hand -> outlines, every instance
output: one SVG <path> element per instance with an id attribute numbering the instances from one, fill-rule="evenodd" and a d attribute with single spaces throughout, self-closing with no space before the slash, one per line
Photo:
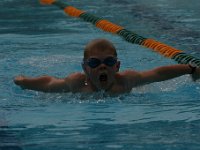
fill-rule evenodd
<path id="1" fill-rule="evenodd" d="M 193 81 L 197 81 L 196 80 L 200 79 L 200 68 L 196 68 L 195 72 L 191 75 Z"/>
<path id="2" fill-rule="evenodd" d="M 26 76 L 17 76 L 16 78 L 15 76 L 14 82 L 15 84 L 20 85 L 21 85 L 25 77 Z"/>

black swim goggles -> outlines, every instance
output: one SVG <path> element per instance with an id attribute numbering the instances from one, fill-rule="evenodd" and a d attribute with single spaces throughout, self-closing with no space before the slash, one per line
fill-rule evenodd
<path id="1" fill-rule="evenodd" d="M 89 58 L 89 59 L 84 61 L 84 64 L 87 64 L 89 67 L 94 68 L 95 68 L 102 64 L 102 63 L 110 67 L 113 67 L 117 62 L 117 58 L 113 57 L 109 56 L 111 57 L 108 57 L 103 60 L 101 60 L 97 58 Z"/>

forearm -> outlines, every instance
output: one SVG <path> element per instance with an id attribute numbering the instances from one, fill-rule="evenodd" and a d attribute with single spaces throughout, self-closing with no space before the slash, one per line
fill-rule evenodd
<path id="1" fill-rule="evenodd" d="M 182 65 L 178 65 L 166 66 L 157 68 L 154 70 L 156 74 L 157 74 L 155 79 L 157 79 L 159 81 L 167 80 L 170 79 L 181 76 L 186 74 L 190 74 L 194 71 L 189 65 L 185 64 L 180 64 Z"/>
<path id="2" fill-rule="evenodd" d="M 34 78 L 20 76 L 14 79 L 16 80 L 14 80 L 15 84 L 16 84 L 22 87 L 22 88 L 34 90 L 41 91 L 47 92 L 46 91 L 50 90 L 48 86 L 49 83 L 51 82 L 52 78 L 48 76 L 45 76 Z"/>

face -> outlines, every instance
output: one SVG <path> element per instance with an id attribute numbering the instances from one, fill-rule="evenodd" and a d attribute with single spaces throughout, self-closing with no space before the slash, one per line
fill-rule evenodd
<path id="1" fill-rule="evenodd" d="M 109 89 L 115 81 L 115 73 L 119 71 L 120 63 L 114 55 L 113 51 L 109 50 L 106 51 L 92 50 L 89 55 L 86 61 L 83 65 L 83 68 L 89 80 L 94 87 L 99 90 L 103 89 L 104 90 Z"/>

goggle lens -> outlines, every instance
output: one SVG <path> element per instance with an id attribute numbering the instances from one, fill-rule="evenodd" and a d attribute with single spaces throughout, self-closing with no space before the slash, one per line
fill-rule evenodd
<path id="1" fill-rule="evenodd" d="M 105 58 L 102 62 L 100 59 L 94 58 L 90 58 L 86 61 L 87 65 L 91 67 L 91 68 L 95 68 L 99 66 L 99 65 L 103 63 L 104 64 L 110 67 L 114 66 L 116 64 L 117 60 L 116 58 L 112 57 L 109 57 Z"/>

